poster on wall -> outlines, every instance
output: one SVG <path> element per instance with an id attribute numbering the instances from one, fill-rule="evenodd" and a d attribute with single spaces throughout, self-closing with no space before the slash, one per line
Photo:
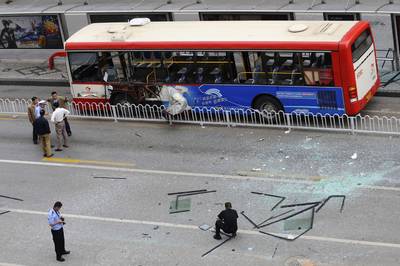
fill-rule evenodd
<path id="1" fill-rule="evenodd" d="M 0 49 L 36 48 L 51 49 L 62 49 L 63 45 L 59 22 L 56 15 L 45 15 L 43 16 L 0 16 Z"/>

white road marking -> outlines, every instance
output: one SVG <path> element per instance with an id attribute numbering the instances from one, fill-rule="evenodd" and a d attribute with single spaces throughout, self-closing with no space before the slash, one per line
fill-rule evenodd
<path id="1" fill-rule="evenodd" d="M 316 181 L 307 180 L 289 179 L 281 178 L 265 177 L 249 176 L 229 175 L 221 174 L 199 173 L 190 172 L 157 170 L 141 169 L 124 168 L 116 167 L 112 167 L 93 165 L 84 165 L 61 163 L 54 163 L 31 161 L 9 160 L 0 160 L 0 163 L 9 164 L 16 164 L 29 165 L 57 167 L 74 168 L 86 169 L 101 170 L 123 172 L 150 174 L 165 175 L 181 176 L 200 177 L 218 178 L 227 179 L 242 180 L 261 181 L 265 181 L 285 183 L 308 184 L 315 184 Z M 375 186 L 371 185 L 367 185 L 363 186 L 359 186 L 358 188 L 374 190 L 380 190 L 393 191 L 400 192 L 400 187 Z"/>
<path id="2" fill-rule="evenodd" d="M 92 220 L 106 222 L 147 225 L 156 226 L 175 228 L 182 229 L 199 230 L 198 226 L 192 225 L 182 224 L 178 224 L 163 222 L 151 221 L 128 219 L 113 218 L 103 217 L 91 216 L 71 214 L 65 214 L 64 212 L 63 216 L 70 218 L 80 219 L 87 220 Z M 400 244 L 396 243 L 378 242 L 372 241 L 356 240 L 336 238 L 304 235 L 301 239 L 313 241 L 332 242 L 342 244 L 348 244 L 364 246 L 370 246 L 390 248 L 396 248 L 400 249 Z M 41 215 L 45 216 L 49 213 L 45 212 L 38 211 L 19 209 L 6 209 L 14 213 L 30 214 L 37 215 Z M 261 235 L 258 231 L 246 230 L 238 230 L 238 233 L 250 235 Z"/>

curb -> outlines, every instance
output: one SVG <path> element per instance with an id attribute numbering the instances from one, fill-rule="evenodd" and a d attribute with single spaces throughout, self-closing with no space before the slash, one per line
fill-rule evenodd
<path id="1" fill-rule="evenodd" d="M 70 86 L 70 84 L 68 80 L 64 80 L 60 79 L 57 80 L 53 79 L 0 79 L 0 85 L 17 85 L 38 86 L 50 86 L 65 87 Z"/>
<path id="2" fill-rule="evenodd" d="M 400 90 L 398 91 L 380 91 L 378 90 L 375 95 L 375 96 L 382 97 L 400 97 Z"/>

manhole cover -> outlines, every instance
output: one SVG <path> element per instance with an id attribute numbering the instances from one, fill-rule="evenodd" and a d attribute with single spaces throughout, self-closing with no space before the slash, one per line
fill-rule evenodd
<path id="1" fill-rule="evenodd" d="M 286 266 L 316 266 L 316 264 L 310 260 L 304 257 L 300 256 L 295 256 L 297 257 L 292 257 L 287 259 L 284 264 Z"/>

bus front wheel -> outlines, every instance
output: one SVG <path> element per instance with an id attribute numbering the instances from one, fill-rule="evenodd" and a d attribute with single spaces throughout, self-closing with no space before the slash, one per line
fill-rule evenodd
<path id="1" fill-rule="evenodd" d="M 253 106 L 256 110 L 260 111 L 264 117 L 273 118 L 277 117 L 279 112 L 284 110 L 283 109 L 281 103 L 277 99 L 270 96 L 264 95 L 262 95 L 255 99 Z"/>

